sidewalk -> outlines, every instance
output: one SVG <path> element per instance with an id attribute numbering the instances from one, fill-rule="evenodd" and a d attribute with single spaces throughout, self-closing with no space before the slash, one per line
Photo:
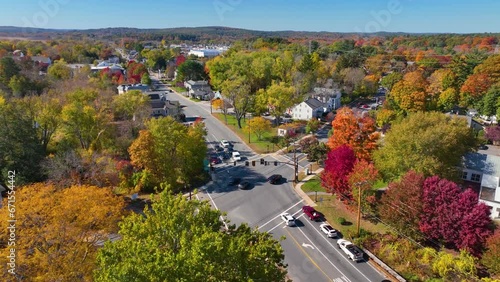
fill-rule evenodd
<path id="1" fill-rule="evenodd" d="M 308 194 L 304 192 L 301 188 L 301 186 L 309 180 L 320 174 L 324 169 L 323 168 L 319 168 L 311 174 L 306 177 L 301 181 L 294 186 L 294 188 L 296 192 L 307 204 L 308 205 L 314 207 L 318 205 L 310 198 Z M 314 193 L 316 192 L 312 192 L 310 193 Z"/>

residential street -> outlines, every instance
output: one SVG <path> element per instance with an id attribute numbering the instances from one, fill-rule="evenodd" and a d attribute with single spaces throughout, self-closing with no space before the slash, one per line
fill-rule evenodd
<path id="1" fill-rule="evenodd" d="M 257 155 L 229 129 L 210 114 L 210 107 L 208 102 L 194 102 L 183 96 L 176 93 L 170 93 L 167 100 L 178 100 L 184 106 L 183 110 L 187 117 L 200 116 L 204 120 L 208 133 L 207 138 L 208 146 L 212 148 L 223 139 L 230 141 L 234 146 L 234 150 L 240 152 L 243 158 L 235 167 L 232 161 L 216 165 L 212 184 L 197 194 L 197 199 L 210 201 L 213 207 L 227 213 L 227 223 L 232 224 L 248 223 L 251 227 L 258 227 L 260 231 L 270 232 L 276 239 L 287 238 L 281 243 L 285 251 L 285 261 L 288 265 L 288 270 L 290 277 L 294 281 L 342 281 L 346 282 L 369 281 L 382 281 L 386 278 L 366 262 L 356 263 L 348 260 L 343 252 L 336 247 L 336 239 L 327 238 L 319 229 L 320 222 L 312 222 L 306 218 L 301 210 L 304 202 L 292 187 L 293 175 L 293 166 L 285 163 L 292 163 L 293 154 L 276 155 L 272 154 L 261 156 Z M 297 217 L 297 227 L 288 227 L 279 216 L 282 212 L 287 212 Z M 229 185 L 230 180 L 235 177 L 251 182 L 250 190 L 239 190 L 236 185 Z M 267 182 L 267 178 L 273 174 L 281 174 L 285 179 L 281 184 L 272 185 Z M 304 155 L 299 153 L 299 171 L 309 165 Z M 256 166 L 245 167 L 244 160 L 256 160 Z M 325 139 L 329 129 L 325 129 L 318 133 L 321 140 Z M 270 162 L 268 166 L 260 165 L 260 157 Z M 274 159 L 284 163 L 277 166 L 274 165 Z M 161 86 L 159 90 L 166 90 L 166 86 Z"/>

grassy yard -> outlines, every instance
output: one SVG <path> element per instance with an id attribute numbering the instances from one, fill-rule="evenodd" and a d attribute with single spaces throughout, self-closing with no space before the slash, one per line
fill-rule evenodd
<path id="1" fill-rule="evenodd" d="M 301 188 L 305 193 L 312 192 L 326 192 L 326 191 L 321 185 L 321 180 L 318 178 L 320 177 L 315 176 L 315 177 L 309 180 L 301 186 Z"/>
<path id="2" fill-rule="evenodd" d="M 249 134 L 243 131 L 243 128 L 241 129 L 238 127 L 236 118 L 232 115 L 227 115 L 227 126 L 234 132 L 246 143 L 254 150 L 258 153 L 269 153 L 278 150 L 278 146 L 270 142 L 275 135 L 276 137 L 276 128 L 272 128 L 271 130 L 267 132 L 262 135 L 262 140 L 258 140 L 257 136 L 254 134 L 250 134 L 250 144 L 249 141 Z M 226 119 L 222 113 L 213 113 L 213 116 L 220 120 L 221 122 L 226 123 Z M 245 127 L 246 123 L 246 120 L 242 119 L 241 122 L 242 127 Z"/>
<path id="3" fill-rule="evenodd" d="M 182 87 L 172 86 L 171 88 L 175 91 L 179 93 L 182 93 L 187 91 L 186 88 Z"/>
<path id="4" fill-rule="evenodd" d="M 377 181 L 374 185 L 372 189 L 374 190 L 378 190 L 382 188 L 386 188 L 388 185 L 388 183 L 387 183 L 382 180 L 377 180 Z"/>
<path id="5" fill-rule="evenodd" d="M 357 221 L 357 215 L 355 211 L 350 211 L 341 201 L 337 200 L 335 196 L 318 195 L 318 200 L 316 209 L 321 212 L 332 226 L 336 229 L 340 231 L 344 238 L 351 240 L 356 237 L 357 229 L 356 223 Z M 362 219 L 361 222 L 360 228 L 373 233 L 379 233 L 384 234 L 390 230 L 385 226 L 379 223 L 378 224 Z M 344 218 L 347 222 L 341 225 L 339 218 Z"/>

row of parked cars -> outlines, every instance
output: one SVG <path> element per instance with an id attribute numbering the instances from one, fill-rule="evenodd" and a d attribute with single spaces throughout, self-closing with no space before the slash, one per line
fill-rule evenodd
<path id="1" fill-rule="evenodd" d="M 337 246 L 346 254 L 348 258 L 356 262 L 364 261 L 364 255 L 361 249 L 349 241 L 344 239 L 340 239 L 338 231 L 333 228 L 330 224 L 326 223 L 322 223 L 319 228 L 328 238 L 339 238 L 337 241 Z M 325 221 L 323 215 L 312 207 L 307 205 L 302 207 L 302 210 L 309 219 L 313 221 Z M 296 220 L 294 216 L 288 213 L 283 213 L 279 216 L 289 227 L 296 226 Z"/>

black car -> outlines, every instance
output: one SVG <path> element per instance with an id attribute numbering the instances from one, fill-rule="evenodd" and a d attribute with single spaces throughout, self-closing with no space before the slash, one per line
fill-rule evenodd
<path id="1" fill-rule="evenodd" d="M 237 178 L 232 178 L 229 182 L 228 184 L 232 186 L 235 185 L 239 184 L 241 182 L 241 178 L 235 177 Z"/>
<path id="2" fill-rule="evenodd" d="M 242 182 L 238 184 L 238 188 L 242 190 L 245 190 L 250 189 L 251 185 L 250 182 L 246 181 L 242 181 Z"/>
<path id="3" fill-rule="evenodd" d="M 220 147 L 222 146 L 216 145 L 214 147 L 216 152 L 220 152 L 224 151 L 224 148 Z"/>
<path id="4" fill-rule="evenodd" d="M 222 154 L 222 158 L 225 160 L 227 160 L 231 158 L 231 155 L 229 153 L 225 152 L 223 153 Z"/>
<path id="5" fill-rule="evenodd" d="M 282 176 L 278 174 L 277 174 L 270 176 L 268 179 L 269 183 L 272 184 L 277 184 L 281 183 L 282 180 Z"/>

